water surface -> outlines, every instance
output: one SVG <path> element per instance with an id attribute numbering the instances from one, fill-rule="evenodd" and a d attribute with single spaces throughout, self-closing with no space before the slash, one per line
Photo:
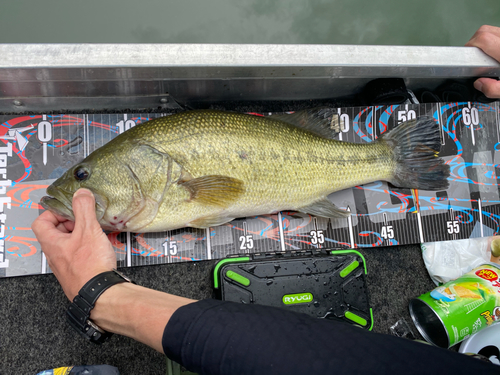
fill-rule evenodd
<path id="1" fill-rule="evenodd" d="M 140 0 L 69 0 L 18 0 L 10 2 L 4 1 L 0 9 L 0 43 L 257 43 L 310 43 L 343 44 L 420 45 L 463 45 L 482 24 L 500 25 L 500 0 L 378 0 L 352 0 L 348 1 L 330 0 L 305 1 L 301 0 L 256 0 L 240 1 L 218 0 Z"/>

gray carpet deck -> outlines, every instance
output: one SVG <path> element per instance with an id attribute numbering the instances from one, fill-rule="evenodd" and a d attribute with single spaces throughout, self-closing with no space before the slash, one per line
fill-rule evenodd
<path id="1" fill-rule="evenodd" d="M 122 375 L 151 374 L 165 374 L 165 357 L 144 345 L 125 337 L 113 336 L 110 341 L 101 346 L 90 344 L 78 335 L 66 322 L 65 311 L 69 303 L 53 274 L 0 279 L 0 375 L 33 374 L 46 369 L 69 365 L 92 364 L 109 364 L 117 367 Z M 417 334 L 408 312 L 408 301 L 435 287 L 425 270 L 419 245 L 360 249 L 366 260 L 368 271 L 367 283 L 374 315 L 374 332 L 389 333 L 389 327 L 403 317 Z M 198 262 L 128 268 L 123 271 L 141 285 L 186 297 L 196 299 L 211 298 L 212 292 L 210 273 L 215 261 Z"/>

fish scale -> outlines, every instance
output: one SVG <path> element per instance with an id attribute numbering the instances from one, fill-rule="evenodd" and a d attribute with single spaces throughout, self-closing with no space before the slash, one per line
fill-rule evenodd
<path id="1" fill-rule="evenodd" d="M 327 191 L 342 189 L 346 185 L 363 182 L 365 177 L 370 180 L 374 177 L 391 177 L 392 171 L 389 158 L 380 156 L 380 148 L 353 144 L 320 138 L 288 124 L 259 117 L 234 114 L 226 114 L 223 118 L 218 112 L 206 112 L 207 118 L 213 113 L 219 114 L 210 121 L 202 120 L 192 121 L 194 130 L 190 133 L 182 133 L 182 140 L 178 138 L 173 124 L 167 124 L 172 116 L 155 120 L 173 128 L 172 134 L 162 142 L 153 136 L 147 137 L 147 129 L 143 127 L 133 128 L 142 131 L 138 137 L 146 137 L 148 143 L 169 154 L 194 175 L 221 174 L 244 178 L 253 189 L 265 190 L 272 186 L 277 192 L 280 185 L 284 188 L 277 195 L 294 189 L 302 189 L 311 195 L 311 188 L 322 184 Z M 359 171 L 353 173 L 352 165 L 359 165 L 365 160 L 364 171 L 361 176 Z M 246 158 L 240 157 L 241 150 L 246 154 Z M 218 125 L 224 121 L 226 126 Z M 199 163 L 202 158 L 206 163 Z"/>

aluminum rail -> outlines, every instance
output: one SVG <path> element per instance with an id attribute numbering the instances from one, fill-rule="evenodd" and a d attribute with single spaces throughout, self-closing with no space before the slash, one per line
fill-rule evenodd
<path id="1" fill-rule="evenodd" d="M 0 44 L 0 68 L 35 68 L 44 67 L 48 68 L 81 67 L 91 68 L 120 67 L 159 67 L 163 66 L 182 67 L 197 67 L 274 66 L 347 66 L 351 65 L 362 66 L 398 66 L 402 67 L 428 69 L 453 66 L 462 69 L 487 68 L 500 68 L 500 64 L 476 48 L 466 47 L 391 46 L 345 45 L 299 45 L 287 44 L 283 45 L 255 44 Z"/>
<path id="2" fill-rule="evenodd" d="M 108 108 L 115 103 L 116 108 L 148 107 L 168 102 L 168 94 L 182 101 L 255 100 L 292 100 L 336 97 L 354 93 L 371 79 L 385 77 L 403 77 L 410 88 L 436 86 L 446 79 L 463 79 L 481 76 L 500 77 L 500 64 L 476 48 L 465 47 L 323 45 L 182 44 L 0 44 L 0 111 L 79 109 L 94 107 Z"/>

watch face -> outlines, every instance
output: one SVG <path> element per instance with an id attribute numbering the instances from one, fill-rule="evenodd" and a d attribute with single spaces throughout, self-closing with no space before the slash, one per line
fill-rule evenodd
<path id="1" fill-rule="evenodd" d="M 101 333 L 102 334 L 106 333 L 107 332 L 102 329 L 89 319 L 87 319 L 87 324 L 89 325 L 95 330 Z"/>
<path id="2" fill-rule="evenodd" d="M 112 333 L 103 330 L 94 323 L 87 318 L 83 321 L 86 322 L 82 324 L 78 317 L 73 314 L 81 315 L 76 310 L 77 307 L 73 302 L 67 310 L 67 319 L 70 326 L 74 328 L 81 336 L 90 341 L 96 344 L 101 344 L 108 340 L 112 335 Z"/>

